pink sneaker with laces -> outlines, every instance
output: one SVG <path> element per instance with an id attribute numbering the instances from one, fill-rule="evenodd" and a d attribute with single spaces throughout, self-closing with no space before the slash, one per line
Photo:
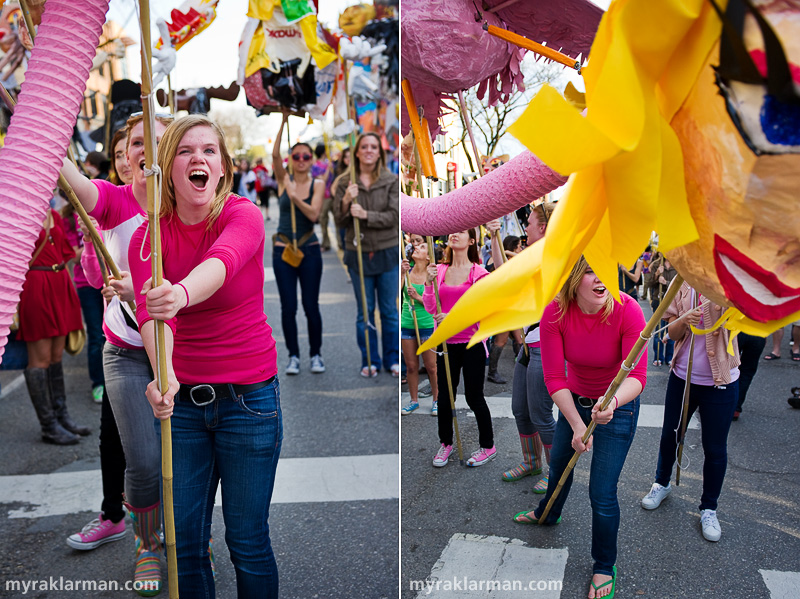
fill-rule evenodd
<path id="1" fill-rule="evenodd" d="M 443 467 L 447 465 L 449 457 L 453 450 L 452 445 L 445 445 L 443 443 L 435 456 L 433 460 L 433 467 Z"/>
<path id="2" fill-rule="evenodd" d="M 126 533 L 125 519 L 120 520 L 120 522 L 115 524 L 110 520 L 104 520 L 101 513 L 98 518 L 93 520 L 83 527 L 82 531 L 68 537 L 67 544 L 74 549 L 81 550 L 91 550 L 103 544 L 121 539 Z"/>
<path id="3" fill-rule="evenodd" d="M 488 449 L 482 448 L 472 454 L 472 455 L 467 461 L 467 466 L 473 467 L 477 467 L 485 464 L 496 457 L 496 450 L 494 446 Z"/>

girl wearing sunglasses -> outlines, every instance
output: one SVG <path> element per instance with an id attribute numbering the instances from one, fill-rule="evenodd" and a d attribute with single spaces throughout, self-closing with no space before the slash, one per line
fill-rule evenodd
<path id="1" fill-rule="evenodd" d="M 347 228 L 344 260 L 353 283 L 357 309 L 357 341 L 362 354 L 361 377 L 375 377 L 382 365 L 396 377 L 400 375 L 398 339 L 399 333 L 399 319 L 397 305 L 399 275 L 398 254 L 399 201 L 398 178 L 385 168 L 385 154 L 379 137 L 373 133 L 365 133 L 358 137 L 351 166 L 355 171 L 355 183 L 350 183 L 349 171 L 339 176 L 334 183 L 334 213 L 337 226 Z M 365 316 L 362 312 L 362 299 L 356 250 L 362 252 L 368 315 L 371 364 L 367 364 L 364 329 Z M 383 360 L 378 350 L 377 335 L 373 316 L 376 300 L 380 312 Z M 361 240 L 355 241 L 354 218 L 360 219 Z"/>
<path id="2" fill-rule="evenodd" d="M 279 219 L 277 232 L 273 237 L 273 267 L 281 303 L 281 324 L 289 355 L 289 361 L 285 369 L 286 375 L 297 375 L 300 371 L 300 355 L 296 317 L 298 305 L 297 298 L 297 286 L 299 281 L 302 297 L 302 303 L 307 322 L 309 339 L 310 369 L 312 373 L 322 373 L 326 371 L 321 356 L 322 332 L 322 319 L 319 307 L 319 296 L 323 265 L 319 240 L 314 231 L 314 225 L 318 219 L 324 198 L 325 184 L 321 179 L 315 179 L 310 175 L 314 157 L 310 145 L 303 143 L 298 143 L 291 147 L 289 159 L 290 175 L 284 167 L 280 151 L 280 144 L 289 114 L 285 113 L 273 149 L 273 173 L 278 184 L 279 206 Z M 283 259 L 286 246 L 292 245 L 293 238 L 297 240 L 297 246 L 304 256 L 298 265 L 294 266 Z M 295 212 L 296 231 L 292 231 L 292 204 Z"/>

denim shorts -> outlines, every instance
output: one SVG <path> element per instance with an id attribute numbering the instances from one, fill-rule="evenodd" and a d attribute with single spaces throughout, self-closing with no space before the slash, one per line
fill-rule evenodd
<path id="1" fill-rule="evenodd" d="M 401 340 L 416 340 L 416 334 L 415 329 L 411 328 L 401 328 Z M 432 328 L 419 328 L 419 334 L 420 340 L 425 340 L 432 336 L 434 329 Z"/>

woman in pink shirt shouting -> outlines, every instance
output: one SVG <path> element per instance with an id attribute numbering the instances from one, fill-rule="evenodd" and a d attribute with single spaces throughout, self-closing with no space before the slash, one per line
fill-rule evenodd
<path id="1" fill-rule="evenodd" d="M 474 228 L 469 230 L 450 234 L 442 265 L 428 265 L 428 273 L 423 296 L 423 303 L 426 310 L 433 315 L 438 326 L 460 297 L 477 281 L 489 274 L 481 265 Z M 483 343 L 467 348 L 468 342 L 479 327 L 475 324 L 447 340 L 449 364 L 454 398 L 460 374 L 463 369 L 465 397 L 468 405 L 475 415 L 479 432 L 479 449 L 473 453 L 467 462 L 468 466 L 478 467 L 485 464 L 496 457 L 490 411 L 484 396 L 486 348 Z M 433 460 L 434 467 L 446 466 L 453 448 L 452 410 L 449 399 L 448 378 L 445 374 L 445 356 L 440 354 L 437 358 L 438 388 L 438 422 L 439 438 L 441 445 Z M 433 283 L 437 278 L 441 304 L 441 312 L 437 312 Z"/>
<path id="2" fill-rule="evenodd" d="M 617 483 L 635 434 L 639 410 L 639 396 L 646 383 L 646 353 L 634 366 L 605 411 L 598 409 L 605 393 L 646 324 L 638 302 L 621 292 L 621 304 L 616 303 L 582 256 L 555 300 L 545 308 L 540 325 L 541 351 L 545 383 L 550 394 L 560 410 L 551 452 L 548 488 L 538 507 L 530 512 L 521 512 L 514 517 L 517 522 L 536 524 L 574 452 L 592 451 L 589 491 L 592 508 L 592 538 L 593 576 L 588 598 L 605 597 L 614 592 L 616 575 L 617 539 L 620 517 L 617 495 Z M 544 524 L 558 524 L 573 480 L 574 471 L 569 475 Z M 584 446 L 582 438 L 591 419 L 598 425 Z"/>
<path id="3" fill-rule="evenodd" d="M 137 315 L 146 351 L 156 369 L 153 319 L 164 320 L 169 390 L 162 396 L 153 380 L 146 394 L 157 419 L 172 417 L 175 524 L 180 592 L 187 597 L 215 597 L 213 577 L 207 554 L 215 496 L 220 482 L 224 488 L 222 507 L 229 550 L 236 573 L 238 598 L 278 597 L 277 567 L 269 539 L 268 514 L 282 438 L 282 427 L 275 343 L 263 309 L 265 231 L 260 210 L 248 200 L 230 193 L 234 168 L 219 127 L 203 115 L 190 115 L 172 123 L 159 144 L 158 163 L 163 172 L 162 189 L 161 231 L 164 283 L 153 289 L 150 277 L 150 244 L 146 224 L 135 231 L 128 256 L 137 296 Z"/>

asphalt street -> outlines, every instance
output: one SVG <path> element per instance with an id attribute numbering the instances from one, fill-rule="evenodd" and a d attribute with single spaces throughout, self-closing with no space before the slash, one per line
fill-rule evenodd
<path id="1" fill-rule="evenodd" d="M 622 513 L 619 540 L 617 597 L 678 597 L 774 599 L 796 597 L 800 589 L 800 450 L 795 442 L 800 424 L 800 411 L 787 405 L 791 387 L 800 385 L 800 362 L 790 361 L 789 334 L 785 335 L 781 361 L 761 361 L 740 420 L 731 424 L 728 471 L 717 511 L 723 536 L 718 544 L 703 540 L 699 519 L 703 456 L 698 426 L 688 430 L 681 483 L 656 511 L 645 511 L 639 502 L 653 484 L 668 370 L 648 363 L 648 384 L 642 396 L 642 416 L 617 489 Z M 580 458 L 561 524 L 544 528 L 512 522 L 515 513 L 535 507 L 542 496 L 531 493 L 538 476 L 511 483 L 501 481 L 501 472 L 519 463 L 521 455 L 517 431 L 510 409 L 511 386 L 486 383 L 486 394 L 491 407 L 498 458 L 479 468 L 460 467 L 456 455 L 445 468 L 432 468 L 431 461 L 438 447 L 436 420 L 428 415 L 430 399 L 422 399 L 422 409 L 401 419 L 401 456 L 401 597 L 473 598 L 586 597 L 591 576 L 591 511 L 588 494 L 589 454 Z M 462 397 L 458 401 L 458 421 L 466 457 L 478 448 L 476 424 Z M 514 360 L 508 347 L 501 358 L 500 373 L 510 382 Z M 404 385 L 401 402 L 406 403 L 409 397 Z M 491 587 L 486 580 L 504 584 Z"/>
<path id="2" fill-rule="evenodd" d="M 385 371 L 370 381 L 359 376 L 360 358 L 355 337 L 355 300 L 350 282 L 335 250 L 323 254 L 324 268 L 320 301 L 324 326 L 322 354 L 328 371 L 322 375 L 309 373 L 308 341 L 302 307 L 298 315 L 302 363 L 299 377 L 282 374 L 288 358 L 281 331 L 279 298 L 272 271 L 272 250 L 268 242 L 265 254 L 265 310 L 277 341 L 284 429 L 282 452 L 270 514 L 271 539 L 280 571 L 281 598 L 294 599 L 366 597 L 378 599 L 397 596 L 399 576 L 398 555 L 399 520 L 397 379 Z M 85 553 L 68 548 L 64 540 L 97 515 L 102 497 L 98 449 L 100 406 L 92 402 L 84 352 L 76 357 L 64 356 L 69 408 L 75 421 L 93 426 L 94 431 L 77 446 L 57 447 L 40 442 L 38 423 L 19 371 L 0 371 L 0 442 L 3 458 L 0 462 L 0 596 L 55 598 L 136 597 L 134 591 L 105 591 L 30 590 L 25 594 L 6 585 L 10 581 L 78 581 L 116 581 L 120 586 L 132 578 L 134 549 L 130 521 L 126 538 Z M 212 528 L 217 562 L 217 597 L 236 597 L 235 575 L 224 542 L 225 530 L 218 501 Z M 265 223 L 268 241 L 278 225 L 274 219 Z M 162 559 L 162 572 L 166 581 L 166 564 Z M 160 596 L 169 596 L 165 585 Z"/>

